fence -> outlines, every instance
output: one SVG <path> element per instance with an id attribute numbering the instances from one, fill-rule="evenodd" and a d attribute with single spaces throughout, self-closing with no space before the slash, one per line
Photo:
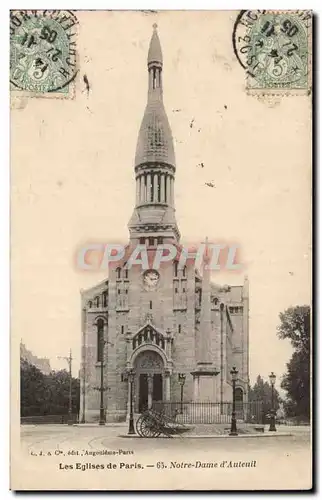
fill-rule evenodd
<path id="1" fill-rule="evenodd" d="M 40 415 L 24 417 L 22 415 L 21 420 L 21 424 L 25 424 L 23 425 L 30 424 L 67 424 L 69 421 L 69 415 L 64 414 L 62 415 Z M 71 419 L 73 423 L 77 423 L 78 421 L 78 415 L 76 414 L 72 414 Z"/>
<path id="2" fill-rule="evenodd" d="M 212 424 L 216 423 L 227 424 L 231 423 L 232 407 L 232 402 L 215 403 L 213 402 L 165 402 L 153 402 L 153 409 L 177 420 L 178 422 L 186 424 Z M 262 401 L 253 401 L 245 403 L 236 403 L 236 415 L 237 421 L 245 423 L 261 424 L 264 422 L 263 405 Z"/>

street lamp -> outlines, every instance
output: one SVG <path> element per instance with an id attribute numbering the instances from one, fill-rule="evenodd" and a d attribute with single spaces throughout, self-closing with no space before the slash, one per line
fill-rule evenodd
<path id="1" fill-rule="evenodd" d="M 134 421 L 133 400 L 133 386 L 135 374 L 135 372 L 132 367 L 131 369 L 130 367 L 122 376 L 122 381 L 126 381 L 130 383 L 130 408 L 129 425 L 128 434 L 131 435 L 137 434 L 135 432 L 134 425 Z"/>
<path id="2" fill-rule="evenodd" d="M 275 421 L 274 394 L 274 388 L 276 380 L 276 375 L 272 371 L 271 374 L 270 373 L 269 378 L 271 385 L 271 409 L 270 424 L 269 431 L 276 431 Z"/>
<path id="3" fill-rule="evenodd" d="M 129 427 L 128 434 L 135 434 L 134 425 L 133 405 L 133 389 L 134 377 L 135 373 L 133 369 L 130 369 L 128 373 L 129 380 L 130 384 L 130 412 Z"/>
<path id="4" fill-rule="evenodd" d="M 235 401 L 235 388 L 238 375 L 238 370 L 234 366 L 230 372 L 232 380 L 233 388 L 233 403 L 232 410 L 231 429 L 229 435 L 232 436 L 236 436 L 238 435 L 237 430 L 236 416 Z"/>
<path id="5" fill-rule="evenodd" d="M 107 345 L 113 346 L 115 345 L 106 340 L 102 337 L 101 339 L 101 343 L 100 366 L 100 386 L 98 387 L 94 387 L 94 389 L 99 391 L 100 393 L 100 404 L 99 425 L 101 426 L 105 425 L 106 421 L 104 403 L 104 392 L 108 390 L 108 387 L 104 387 L 104 346 Z"/>
<path id="6" fill-rule="evenodd" d="M 183 390 L 185 382 L 186 376 L 184 373 L 178 373 L 178 380 L 181 387 L 181 397 L 180 412 L 182 415 L 183 411 Z"/>

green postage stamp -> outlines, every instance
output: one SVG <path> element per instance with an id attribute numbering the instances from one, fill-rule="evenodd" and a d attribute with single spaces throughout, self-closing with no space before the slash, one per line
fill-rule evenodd
<path id="1" fill-rule="evenodd" d="M 76 27 L 78 22 L 74 13 L 70 11 L 50 10 L 32 10 L 28 11 L 10 11 L 10 81 L 12 90 L 23 91 L 33 95 L 59 94 L 62 98 L 70 93 L 70 86 L 77 74 L 76 51 Z"/>
<path id="2" fill-rule="evenodd" d="M 311 11 L 241 11 L 236 19 L 233 36 L 233 43 L 235 54 L 240 63 L 246 71 L 247 77 L 247 90 L 272 91 L 309 91 L 311 85 L 310 76 L 311 41 L 311 27 L 312 15 Z"/>

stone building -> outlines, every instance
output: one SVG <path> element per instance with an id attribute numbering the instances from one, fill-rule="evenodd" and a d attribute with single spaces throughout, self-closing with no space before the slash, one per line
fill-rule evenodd
<path id="1" fill-rule="evenodd" d="M 220 286 L 210 282 L 210 272 L 205 265 L 202 272 L 198 272 L 191 260 L 181 269 L 176 259 L 156 269 L 144 270 L 138 265 L 127 269 L 125 256 L 122 262 L 109 269 L 108 278 L 92 288 L 82 291 L 82 349 L 80 418 L 84 421 L 97 421 L 99 417 L 101 368 L 103 362 L 104 399 L 107 421 L 124 420 L 129 410 L 129 384 L 125 376 L 129 369 L 134 369 L 134 408 L 137 413 L 154 401 L 180 401 L 179 373 L 186 376 L 183 391 L 184 401 L 232 401 L 232 391 L 230 371 L 234 365 L 239 371 L 236 393 L 237 399 L 246 401 L 249 381 L 248 341 L 249 295 L 247 278 L 242 286 Z M 176 168 L 175 155 L 171 131 L 163 102 L 162 50 L 155 25 L 148 53 L 148 94 L 147 103 L 139 133 L 135 157 L 136 203 L 128 225 L 130 237 L 128 249 L 143 244 L 151 255 L 159 244 L 171 243 L 180 250 L 180 234 L 175 215 L 174 185 Z"/>

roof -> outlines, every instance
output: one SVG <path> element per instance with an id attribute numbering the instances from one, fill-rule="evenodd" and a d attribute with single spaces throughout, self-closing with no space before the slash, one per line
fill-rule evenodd
<path id="1" fill-rule="evenodd" d="M 148 54 L 148 65 L 154 62 L 160 63 L 162 65 L 163 60 L 161 46 L 157 31 L 157 24 L 153 24 L 153 33 L 151 38 L 150 43 Z"/>
<path id="2" fill-rule="evenodd" d="M 151 38 L 148 56 L 149 80 L 148 102 L 145 111 L 139 132 L 135 158 L 135 167 L 148 162 L 163 163 L 169 164 L 175 167 L 175 158 L 172 134 L 169 123 L 163 103 L 162 94 L 162 80 L 161 76 L 162 68 L 162 54 L 160 42 L 156 29 L 156 25 L 154 25 L 154 30 Z"/>
<path id="3" fill-rule="evenodd" d="M 135 159 L 135 166 L 148 162 L 160 162 L 169 164 L 175 167 L 175 157 L 172 134 L 166 113 L 162 101 L 157 101 L 155 102 L 148 102 L 141 125 L 138 138 Z"/>

